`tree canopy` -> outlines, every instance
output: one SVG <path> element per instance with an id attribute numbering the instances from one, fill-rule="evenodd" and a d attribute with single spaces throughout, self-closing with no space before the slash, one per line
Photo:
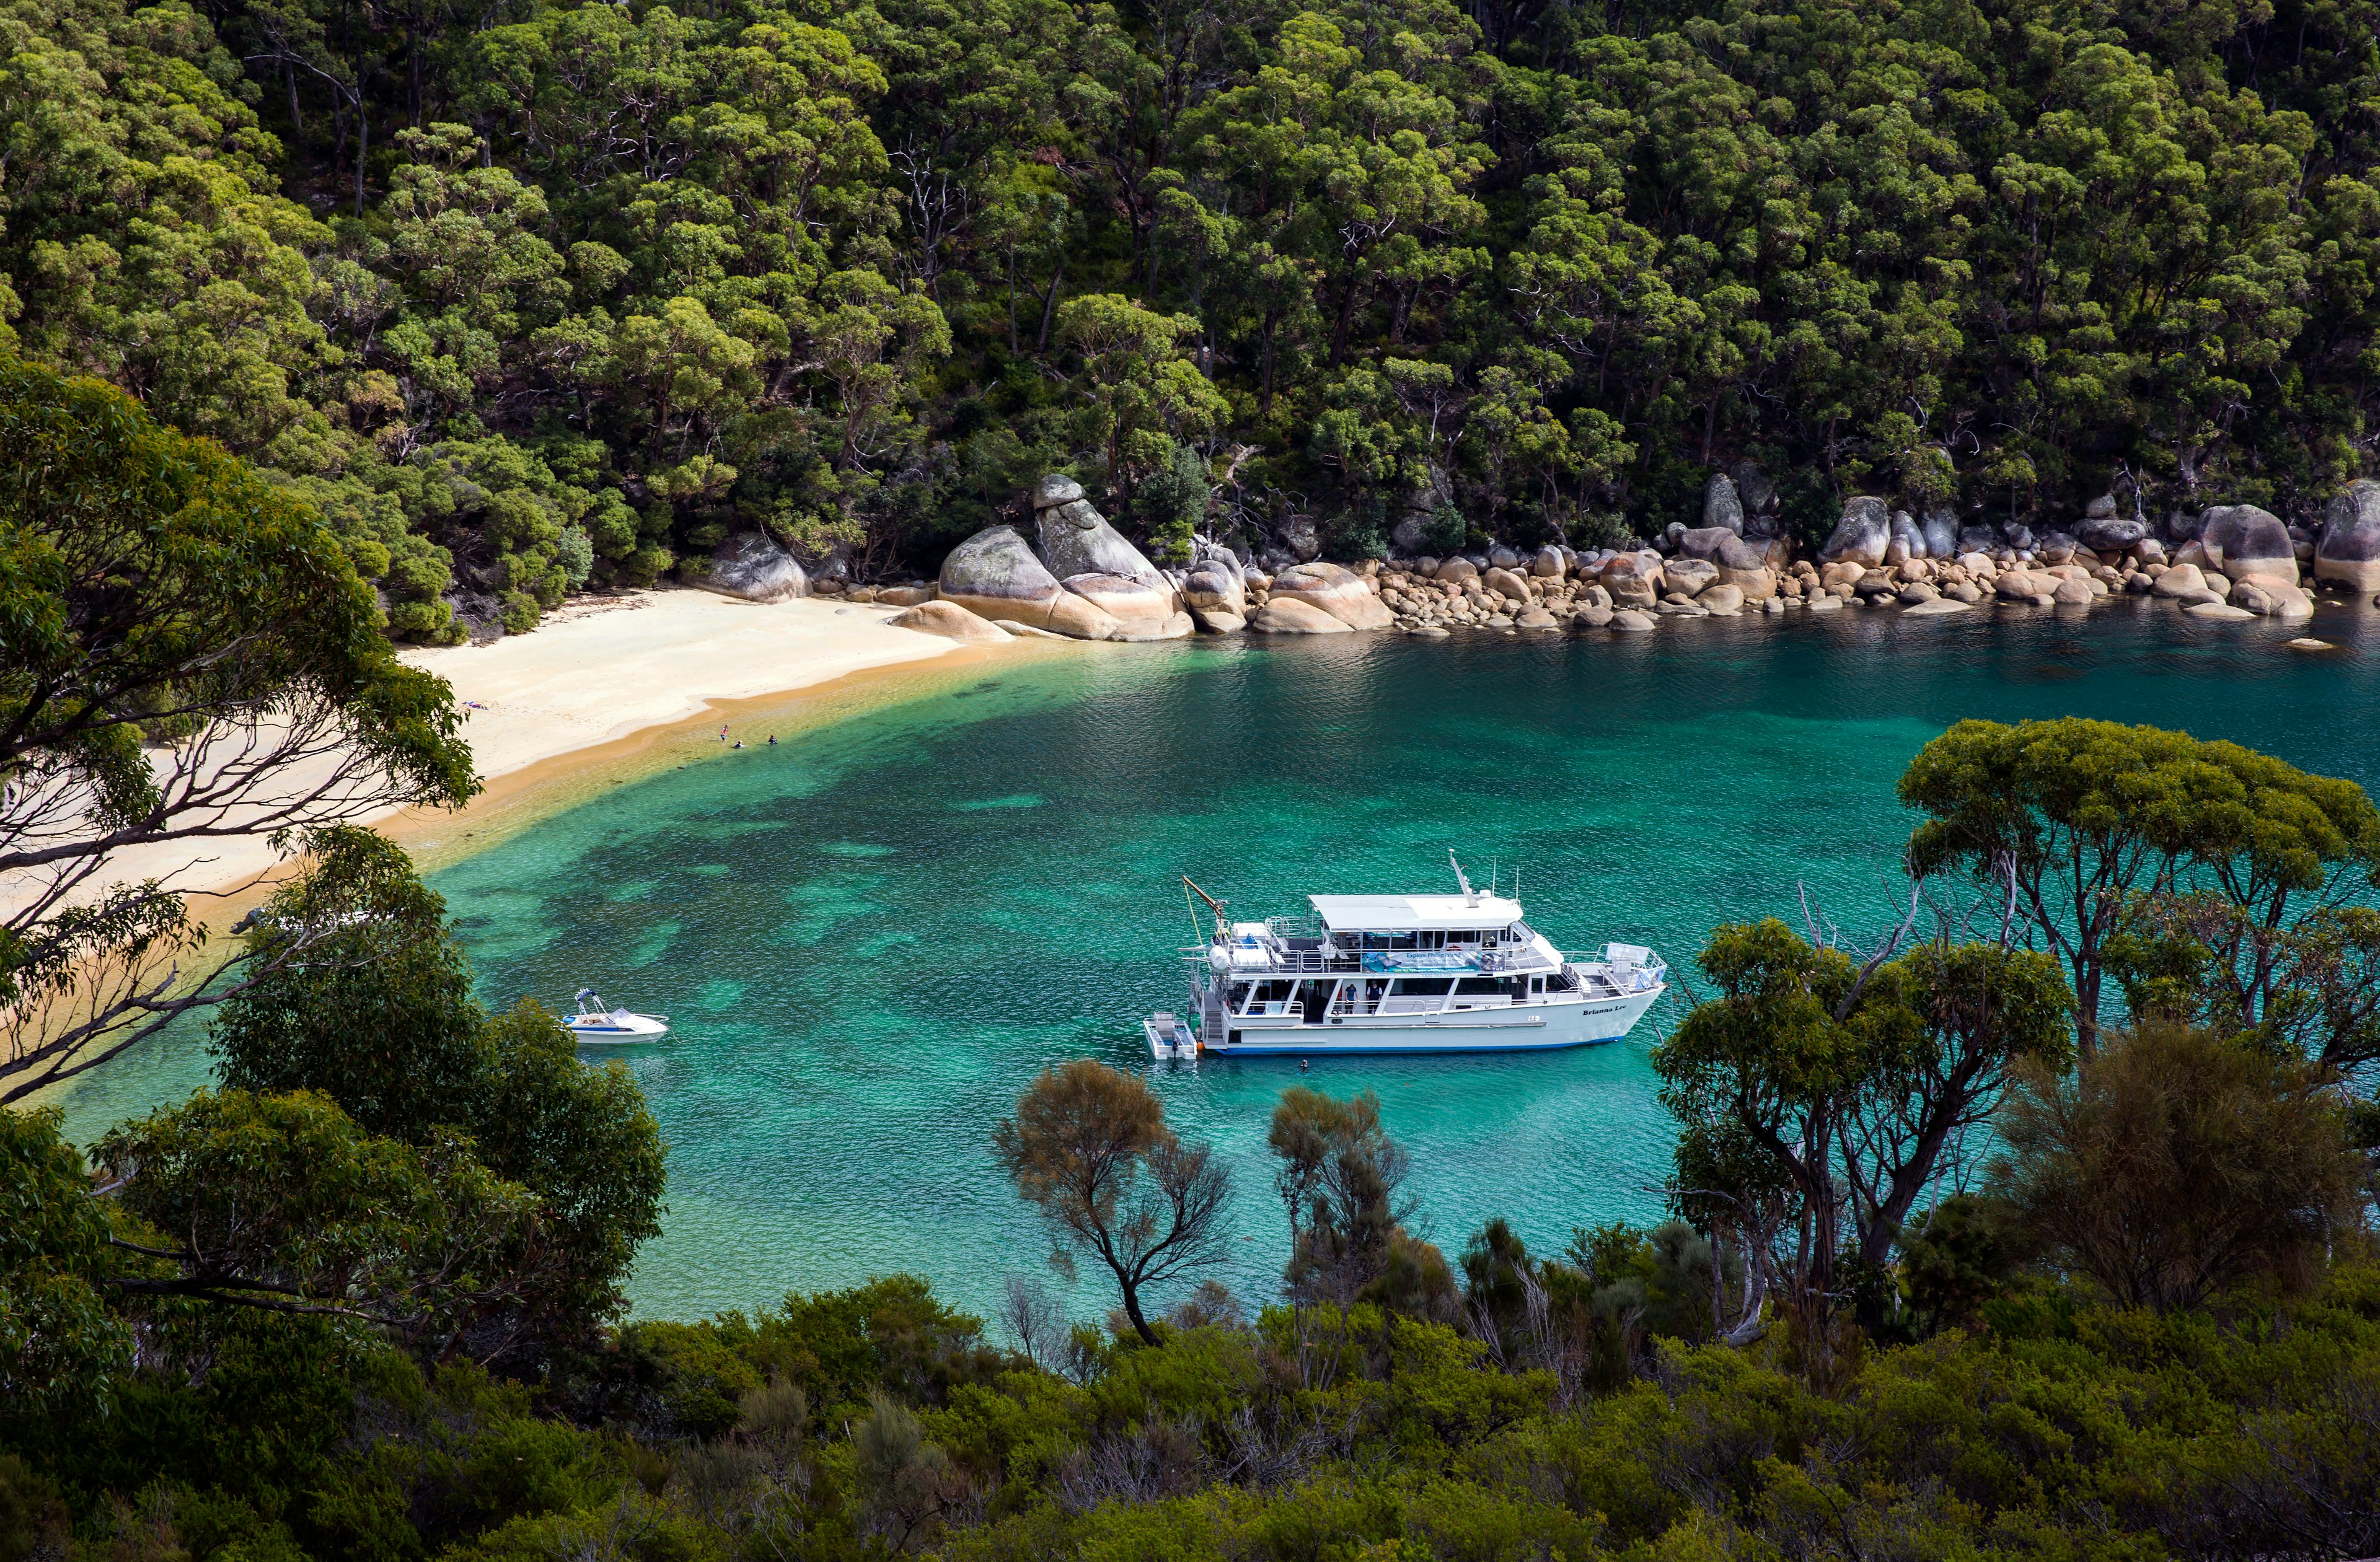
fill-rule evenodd
<path id="1" fill-rule="evenodd" d="M 300 836 L 399 804 L 459 805 L 478 788 L 452 696 L 443 681 L 400 662 L 382 636 L 372 593 L 322 516 L 214 444 L 164 429 L 123 392 L 0 355 L 0 1099 L 11 1100 L 93 1066 L 226 987 L 185 966 L 205 938 L 186 914 L 187 868 L 131 884 L 115 877 L 126 853 L 240 837 Z M 371 885 L 350 875 L 347 912 L 362 912 Z"/>
<path id="2" fill-rule="evenodd" d="M 927 566 L 1043 471 L 1075 471 L 1144 535 L 1178 533 L 1184 445 L 1215 474 L 1205 525 L 1252 542 L 1309 522 L 1342 552 L 1370 551 L 1408 523 L 1443 550 L 1475 533 L 1585 541 L 1697 520 L 1706 478 L 1755 462 L 1805 532 L 1863 491 L 1975 518 L 2062 521 L 2102 492 L 2136 515 L 2252 502 L 2303 521 L 2373 465 L 2374 271 L 2380 231 L 2372 5 L 2068 7 L 2035 0 L 1554 5 L 1340 0 L 1316 6 L 735 0 L 698 7 L 529 0 L 500 11 L 287 0 L 138 7 L 118 0 L 18 0 L 0 21 L 10 199 L 0 259 L 0 320 L 22 350 L 118 381 L 170 424 L 218 438 L 319 506 L 406 637 L 522 629 L 584 583 L 648 581 L 757 527 L 807 553 Z"/>

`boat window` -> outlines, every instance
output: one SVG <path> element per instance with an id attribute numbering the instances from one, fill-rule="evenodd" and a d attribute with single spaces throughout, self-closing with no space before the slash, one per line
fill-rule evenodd
<path id="1" fill-rule="evenodd" d="M 1389 948 L 1395 951 L 1409 951 L 1416 948 L 1416 935 L 1410 933 L 1402 933 L 1392 936 L 1390 940 Z"/>
<path id="2" fill-rule="evenodd" d="M 1396 979 L 1391 987 L 1391 996 L 1445 996 L 1451 989 L 1453 979 L 1445 977 L 1426 978 L 1412 977 Z"/>
<path id="3" fill-rule="evenodd" d="M 1491 977 L 1463 977 L 1457 982 L 1455 991 L 1457 996 L 1479 996 L 1499 994 L 1506 991 L 1502 979 Z"/>
<path id="4" fill-rule="evenodd" d="M 1534 994 L 1542 994 L 1545 989 L 1544 978 L 1541 976 L 1530 978 L 1530 991 Z"/>
<path id="5" fill-rule="evenodd" d="M 1227 1001 L 1235 1011 L 1243 1004 L 1248 995 L 1252 984 L 1245 983 L 1236 983 L 1229 985 Z"/>
<path id="6" fill-rule="evenodd" d="M 1361 947 L 1367 951 L 1385 951 L 1390 948 L 1390 940 L 1387 934 L 1377 932 L 1366 932 L 1361 935 Z"/>
<path id="7" fill-rule="evenodd" d="M 1417 934 L 1417 948 L 1427 950 L 1436 950 L 1444 948 L 1447 936 L 1443 930 L 1427 930 Z"/>

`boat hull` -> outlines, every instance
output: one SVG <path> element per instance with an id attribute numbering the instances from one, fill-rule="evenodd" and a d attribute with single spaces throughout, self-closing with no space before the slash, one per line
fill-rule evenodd
<path id="1" fill-rule="evenodd" d="M 1643 992 L 1575 1003 L 1541 1004 L 1454 1011 L 1423 1016 L 1347 1016 L 1308 1024 L 1293 1018 L 1250 1017 L 1234 1020 L 1223 1038 L 1201 1043 L 1204 1056 L 1298 1056 L 1514 1052 L 1560 1049 L 1610 1043 L 1624 1037 L 1666 988 L 1658 985 Z"/>

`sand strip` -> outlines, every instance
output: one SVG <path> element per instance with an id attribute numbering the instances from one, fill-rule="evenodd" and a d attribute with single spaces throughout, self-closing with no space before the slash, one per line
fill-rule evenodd
<path id="1" fill-rule="evenodd" d="M 464 731 L 487 789 L 460 815 L 417 809 L 380 816 L 375 826 L 399 839 L 452 849 L 496 814 L 516 824 L 551 809 L 520 806 L 532 793 L 553 805 L 552 784 L 591 766 L 613 763 L 698 720 L 735 719 L 738 707 L 832 684 L 835 695 L 861 675 L 947 659 L 975 662 L 1021 647 L 962 648 L 954 641 L 887 624 L 899 609 L 842 604 L 829 598 L 761 605 L 695 589 L 667 589 L 581 599 L 552 614 L 534 632 L 480 646 L 407 648 L 401 659 L 446 679 L 465 714 Z M 159 878 L 199 898 L 200 919 L 214 924 L 255 902 L 285 865 L 263 838 L 238 838 L 137 849 L 119 854 L 82 896 L 113 885 Z"/>

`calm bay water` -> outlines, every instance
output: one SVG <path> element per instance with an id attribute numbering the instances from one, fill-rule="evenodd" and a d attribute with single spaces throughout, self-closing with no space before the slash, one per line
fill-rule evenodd
<path id="1" fill-rule="evenodd" d="M 1045 1274 L 1046 1240 L 992 1164 L 988 1133 L 1037 1069 L 1086 1054 L 1148 1073 L 1179 1129 L 1220 1144 L 1238 1175 L 1236 1290 L 1269 1295 L 1284 1253 L 1262 1141 L 1272 1099 L 1300 1074 L 1287 1060 L 1151 1065 L 1136 1021 L 1184 1000 L 1176 948 L 1195 936 L 1180 873 L 1250 916 L 1301 910 L 1305 892 L 1451 890 L 1446 848 L 1525 899 L 1532 922 L 1566 948 L 1644 941 L 1683 968 L 1717 921 L 1797 913 L 1800 884 L 1846 929 L 1868 931 L 1890 918 L 1908 821 L 1890 789 L 1914 750 L 1960 717 L 2099 716 L 2231 738 L 2380 790 L 2380 636 L 2368 614 L 2325 612 L 2316 630 L 2346 648 L 2313 657 L 2281 648 L 2289 630 L 2188 625 L 2168 611 L 2114 604 L 2089 622 L 1902 623 L 1884 614 L 1678 625 L 1646 637 L 1258 640 L 1113 648 L 952 674 L 929 692 L 770 748 L 699 752 L 436 872 L 492 1002 L 527 992 L 560 1008 L 582 983 L 674 1022 L 667 1043 L 621 1051 L 672 1142 L 668 1230 L 644 1251 L 631 1289 L 640 1315 L 688 1317 L 908 1269 L 966 1306 L 989 1308 L 1005 1273 Z M 1675 1015 L 1666 1005 L 1621 1045 L 1516 1059 L 1316 1059 L 1306 1082 L 1336 1093 L 1377 1090 L 1391 1131 L 1412 1149 L 1428 1233 L 1451 1249 L 1490 1215 L 1507 1215 L 1531 1244 L 1560 1248 L 1572 1227 L 1655 1215 L 1670 1136 L 1645 1054 Z M 115 1068 L 68 1101 L 76 1132 L 188 1090 L 204 1070 L 189 1040 Z M 1102 1313 L 1109 1298 L 1087 1271 L 1070 1300 L 1080 1316 Z"/>

